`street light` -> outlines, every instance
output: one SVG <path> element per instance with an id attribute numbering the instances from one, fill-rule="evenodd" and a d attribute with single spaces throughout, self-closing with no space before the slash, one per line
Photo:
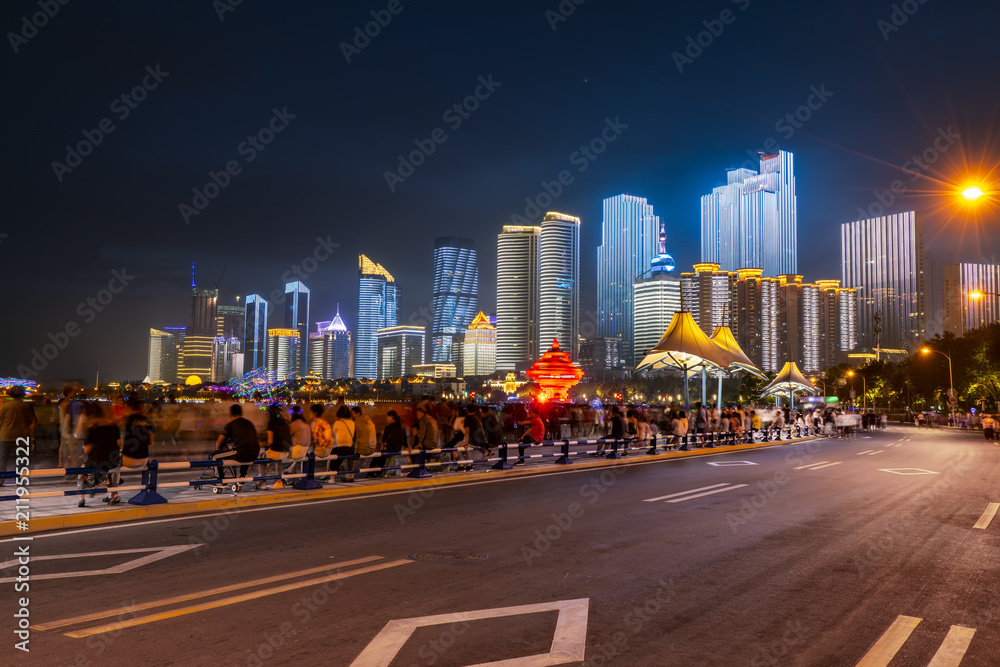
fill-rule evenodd
<path id="1" fill-rule="evenodd" d="M 925 347 L 921 349 L 921 352 L 925 354 L 932 353 L 945 357 L 948 361 L 949 377 L 949 399 L 950 417 L 951 425 L 954 425 L 954 409 L 951 404 L 955 394 L 953 385 L 952 364 L 951 356 L 940 351 Z"/>
<path id="2" fill-rule="evenodd" d="M 964 188 L 961 192 L 962 197 L 969 201 L 973 201 L 977 200 L 985 195 L 985 193 L 979 185 L 972 184 Z"/>
<path id="3" fill-rule="evenodd" d="M 863 406 L 862 410 L 865 411 L 866 387 L 866 379 L 864 375 L 855 373 L 856 372 L 850 369 L 847 373 L 848 376 L 853 377 L 854 375 L 858 375 L 862 377 L 863 383 Z"/>

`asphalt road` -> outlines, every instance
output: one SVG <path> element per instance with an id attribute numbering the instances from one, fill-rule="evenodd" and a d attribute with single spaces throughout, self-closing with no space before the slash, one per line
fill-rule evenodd
<path id="1" fill-rule="evenodd" d="M 3 663 L 47 665 L 148 664 L 302 664 L 363 665 L 471 665 L 506 660 L 502 665 L 859 665 L 929 665 L 937 652 L 940 666 L 1000 665 L 1000 518 L 984 529 L 975 528 L 991 502 L 999 502 L 1000 448 L 970 434 L 897 427 L 851 440 L 822 440 L 752 451 L 442 488 L 245 510 L 239 514 L 189 517 L 35 537 L 31 547 L 30 655 L 12 649 L 16 638 L 4 629 Z M 39 575 L 112 568 L 155 551 L 42 560 L 48 556 L 193 546 L 117 573 L 38 579 Z M 462 550 L 489 557 L 469 563 L 428 563 L 410 555 L 440 550 Z M 512 659 L 549 652 L 555 634 L 563 659 L 516 662 Z M 11 630 L 16 595 L 3 593 L 0 614 Z M 480 611 L 406 625 L 390 621 Z M 9 559 L 17 543 L 3 540 L 0 553 Z"/>

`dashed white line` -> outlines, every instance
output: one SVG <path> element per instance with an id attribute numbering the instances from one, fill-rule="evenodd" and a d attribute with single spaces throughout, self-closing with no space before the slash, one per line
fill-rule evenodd
<path id="1" fill-rule="evenodd" d="M 807 468 L 811 468 L 814 466 L 816 466 L 824 464 L 829 463 L 828 461 L 822 461 L 820 462 L 814 463 L 796 467 L 795 466 L 794 470 L 798 470 Z"/>
<path id="2" fill-rule="evenodd" d="M 993 502 L 989 504 L 977 523 L 974 526 L 975 529 L 982 529 L 984 530 L 988 527 L 1000 508 L 1000 503 Z"/>
<path id="3" fill-rule="evenodd" d="M 675 498 L 667 501 L 669 503 L 675 503 L 682 502 L 718 493 L 726 491 L 729 491 L 748 486 L 747 484 L 740 484 L 738 485 L 733 485 L 726 488 L 721 488 L 679 498 Z"/>
<path id="4" fill-rule="evenodd" d="M 676 497 L 683 496 L 705 490 L 729 486 L 729 483 L 721 483 L 680 492 L 658 497 L 643 500 L 646 502 L 654 502 Z"/>

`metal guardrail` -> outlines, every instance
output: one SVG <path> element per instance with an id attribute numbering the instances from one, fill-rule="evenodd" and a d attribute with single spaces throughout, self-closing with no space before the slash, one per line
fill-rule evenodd
<path id="1" fill-rule="evenodd" d="M 592 439 L 571 439 L 547 441 L 539 443 L 500 443 L 497 457 L 457 460 L 432 460 L 443 454 L 489 451 L 490 448 L 474 446 L 427 449 L 411 449 L 398 452 L 376 452 L 370 455 L 353 455 L 317 457 L 311 452 L 305 458 L 277 460 L 266 458 L 243 462 L 226 459 L 159 463 L 154 459 L 142 468 L 117 467 L 107 470 L 91 468 L 60 468 L 27 470 L 27 478 L 62 477 L 76 475 L 120 473 L 142 473 L 141 484 L 38 492 L 25 494 L 0 496 L 0 501 L 12 501 L 21 497 L 31 499 L 126 491 L 139 491 L 127 503 L 139 506 L 168 503 L 157 489 L 167 488 L 212 486 L 216 492 L 227 486 L 238 488 L 248 482 L 265 482 L 269 480 L 296 480 L 292 486 L 298 490 L 320 489 L 322 485 L 317 479 L 373 473 L 406 472 L 409 478 L 428 478 L 434 475 L 428 468 L 445 468 L 456 464 L 469 467 L 487 465 L 492 470 L 509 470 L 524 460 L 553 458 L 556 465 L 572 464 L 571 456 L 603 456 L 607 459 L 620 459 L 637 449 L 646 447 L 634 438 L 614 439 L 605 437 Z M 676 445 L 678 451 L 793 439 L 817 434 L 812 427 L 795 425 L 779 429 L 763 429 L 740 434 L 711 432 L 678 436 L 661 434 L 649 439 L 645 455 L 658 455 L 660 447 L 669 452 Z M 223 468 L 246 465 L 289 464 L 302 463 L 302 473 L 243 477 L 223 477 Z M 159 483 L 159 472 L 217 468 L 217 477 L 185 481 Z M 389 466 L 353 469 L 353 460 L 402 457 L 416 458 L 416 462 Z M 511 464 L 510 448 L 528 449 L 558 447 L 558 452 L 550 452 L 518 454 L 516 463 Z M 351 461 L 349 470 L 316 471 L 316 463 Z M 600 449 L 571 451 L 571 446 L 603 445 Z M 10 479 L 18 476 L 17 471 L 2 471 L 0 479 Z"/>

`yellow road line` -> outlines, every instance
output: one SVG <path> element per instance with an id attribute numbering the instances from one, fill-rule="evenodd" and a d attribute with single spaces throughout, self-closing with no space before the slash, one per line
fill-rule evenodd
<path id="1" fill-rule="evenodd" d="M 858 663 L 855 667 L 887 667 L 890 662 L 912 633 L 922 619 L 918 618 L 900 615 Z"/>
<path id="2" fill-rule="evenodd" d="M 927 667 L 958 667 L 968 649 L 968 648 L 977 629 L 952 625 L 944 641 Z"/>
<path id="3" fill-rule="evenodd" d="M 81 638 L 177 617 L 230 605 L 302 588 L 407 564 L 413 562 L 407 559 L 401 559 L 345 572 L 292 583 L 281 586 L 255 591 L 239 595 L 159 613 L 65 633 L 66 637 Z"/>
<path id="4" fill-rule="evenodd" d="M 977 529 L 985 529 L 988 527 L 1000 508 L 1000 503 L 988 503 L 988 506 L 979 520 L 973 527 Z"/>
<path id="5" fill-rule="evenodd" d="M 169 598 L 136 604 L 105 611 L 98 612 L 41 624 L 31 625 L 32 629 L 43 631 L 130 613 L 160 606 L 164 606 L 256 586 L 330 570 L 339 567 L 347 567 L 382 559 L 381 555 L 361 558 L 264 578 L 181 595 Z"/>

